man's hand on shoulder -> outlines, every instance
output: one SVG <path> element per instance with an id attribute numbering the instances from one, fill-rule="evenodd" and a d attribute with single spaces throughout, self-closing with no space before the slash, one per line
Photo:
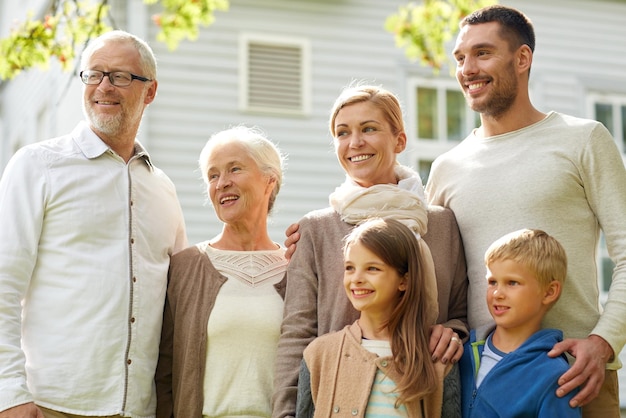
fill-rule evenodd
<path id="1" fill-rule="evenodd" d="M 591 335 L 584 339 L 566 339 L 556 344 L 548 354 L 551 357 L 556 357 L 566 352 L 575 357 L 575 361 L 568 371 L 561 376 L 558 381 L 559 387 L 556 393 L 558 397 L 563 397 L 579 386 L 581 390 L 570 400 L 570 406 L 574 407 L 583 406 L 589 403 L 598 395 L 604 382 L 606 364 L 612 360 L 614 356 L 613 350 L 606 340 L 597 335 Z"/>

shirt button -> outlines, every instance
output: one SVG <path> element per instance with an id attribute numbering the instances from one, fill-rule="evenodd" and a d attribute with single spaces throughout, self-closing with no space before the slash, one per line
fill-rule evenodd
<path id="1" fill-rule="evenodd" d="M 358 415 L 358 409 L 354 408 L 356 409 L 352 409 L 351 414 L 354 416 Z"/>
<path id="2" fill-rule="evenodd" d="M 132 360 L 131 359 L 127 359 L 127 363 L 129 366 L 132 362 Z"/>
<path id="3" fill-rule="evenodd" d="M 381 361 L 382 368 L 383 367 L 387 367 L 388 364 L 386 360 L 385 360 Z"/>
<path id="4" fill-rule="evenodd" d="M 134 323 L 135 321 L 135 317 L 132 317 L 130 320 L 131 323 Z"/>
<path id="5" fill-rule="evenodd" d="M 338 413 L 340 410 L 341 409 L 337 406 L 335 406 L 334 408 L 333 406 L 333 411 L 334 413 Z"/>
<path id="6" fill-rule="evenodd" d="M 134 238 L 131 238 L 130 241 L 131 244 L 134 244 Z"/>

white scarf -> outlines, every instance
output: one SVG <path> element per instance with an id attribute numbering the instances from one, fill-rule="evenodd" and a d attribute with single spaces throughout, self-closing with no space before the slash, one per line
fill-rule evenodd
<path id="1" fill-rule="evenodd" d="M 428 219 L 422 182 L 418 174 L 410 168 L 397 164 L 395 168 L 395 174 L 399 180 L 397 185 L 391 184 L 379 184 L 368 187 L 363 187 L 347 176 L 345 182 L 337 188 L 329 197 L 331 207 L 340 215 L 342 220 L 350 224 L 357 224 L 369 218 L 393 218 L 402 222 L 410 228 L 418 237 L 426 233 Z"/>

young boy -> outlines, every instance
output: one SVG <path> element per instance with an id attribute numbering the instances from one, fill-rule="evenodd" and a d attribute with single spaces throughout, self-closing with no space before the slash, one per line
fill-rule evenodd
<path id="1" fill-rule="evenodd" d="M 486 299 L 489 311 L 496 324 L 472 330 L 460 363 L 462 386 L 462 406 L 464 418 L 517 417 L 560 418 L 581 417 L 581 408 L 570 408 L 568 403 L 575 394 L 574 391 L 561 399 L 556 396 L 557 380 L 569 367 L 565 357 L 549 358 L 547 354 L 557 342 L 563 340 L 562 331 L 554 329 L 541 329 L 541 323 L 545 313 L 558 301 L 567 272 L 567 259 L 564 249 L 557 240 L 541 230 L 524 229 L 505 235 L 490 246 L 485 255 L 488 285 Z"/>

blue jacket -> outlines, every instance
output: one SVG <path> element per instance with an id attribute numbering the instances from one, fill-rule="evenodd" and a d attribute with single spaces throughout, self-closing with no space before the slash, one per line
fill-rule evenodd
<path id="1" fill-rule="evenodd" d="M 558 386 L 557 382 L 559 377 L 568 370 L 569 365 L 565 357 L 551 358 L 546 355 L 558 341 L 562 340 L 562 331 L 554 329 L 543 329 L 534 334 L 517 349 L 503 357 L 485 377 L 477 390 L 476 385 L 476 377 L 487 336 L 493 331 L 494 327 L 490 326 L 471 331 L 469 340 L 464 347 L 464 352 L 460 362 L 462 389 L 462 402 L 463 418 L 520 418 L 524 417 L 549 418 L 581 418 L 581 408 L 570 408 L 568 403 L 577 391 L 573 391 L 563 398 L 558 398 L 555 393 Z"/>

